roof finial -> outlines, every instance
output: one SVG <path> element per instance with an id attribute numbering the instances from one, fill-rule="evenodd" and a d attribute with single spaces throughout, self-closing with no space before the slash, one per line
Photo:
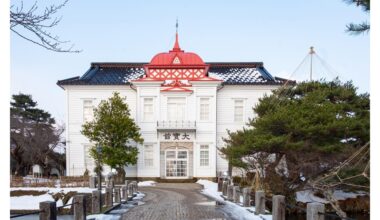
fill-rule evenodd
<path id="1" fill-rule="evenodd" d="M 178 17 L 176 20 L 176 37 L 175 44 L 173 48 L 173 51 L 181 51 L 178 40 Z"/>
<path id="2" fill-rule="evenodd" d="M 176 34 L 178 34 L 178 16 L 176 19 Z"/>

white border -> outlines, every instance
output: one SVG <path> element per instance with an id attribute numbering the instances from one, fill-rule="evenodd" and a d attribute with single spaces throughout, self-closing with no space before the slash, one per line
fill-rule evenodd
<path id="1" fill-rule="evenodd" d="M 10 134 L 9 130 L 10 124 L 9 118 L 10 112 L 10 55 L 10 42 L 9 19 L 9 15 L 10 1 L 0 1 L 0 26 L 1 30 L 0 39 L 0 49 L 1 53 L 0 62 L 0 70 L 1 74 L 0 87 L 0 100 L 1 130 L 1 144 L 2 146 L 0 155 L 0 161 L 2 161 L 2 173 L 1 190 L 0 194 L 8 196 L 2 196 L 0 200 L 0 205 L 4 211 L 1 215 L 1 219 L 8 219 L 9 217 L 10 203 L 9 190 L 10 177 L 9 173 L 10 167 L 10 154 L 9 150 L 10 138 Z"/>
<path id="2" fill-rule="evenodd" d="M 371 115 L 371 168 L 371 194 L 370 198 L 371 214 L 371 219 L 380 219 L 379 210 L 375 208 L 378 207 L 380 203 L 380 187 L 378 187 L 380 184 L 380 176 L 379 172 L 373 172 L 376 168 L 380 166 L 380 161 L 376 160 L 376 156 L 380 154 L 379 144 L 379 136 L 378 132 L 380 131 L 379 122 L 380 124 L 380 118 L 379 114 L 380 110 L 380 98 L 379 93 L 380 73 L 379 66 L 380 48 L 379 37 L 380 39 L 379 28 L 380 22 L 379 11 L 380 5 L 379 1 L 372 1 L 371 8 L 371 13 L 370 48 L 370 82 Z"/>

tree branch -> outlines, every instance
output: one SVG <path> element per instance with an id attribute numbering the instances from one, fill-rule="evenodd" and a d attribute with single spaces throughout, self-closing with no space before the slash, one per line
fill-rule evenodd
<path id="1" fill-rule="evenodd" d="M 62 18 L 63 17 L 54 17 L 57 12 L 67 4 L 68 0 L 65 0 L 62 4 L 56 5 L 51 5 L 45 8 L 45 10 L 40 14 L 36 11 L 38 10 L 37 1 L 27 10 L 24 9 L 24 5 L 22 0 L 19 7 L 14 6 L 16 5 L 12 5 L 10 9 L 10 28 L 12 32 L 24 39 L 37 45 L 49 50 L 56 52 L 63 52 L 78 53 L 82 50 L 73 50 L 74 45 L 72 45 L 68 48 L 62 48 L 61 45 L 71 42 L 69 41 L 61 41 L 58 36 L 53 36 L 48 30 L 58 25 Z M 21 28 L 27 32 L 31 33 L 33 36 L 28 36 L 22 32 L 18 29 Z"/>

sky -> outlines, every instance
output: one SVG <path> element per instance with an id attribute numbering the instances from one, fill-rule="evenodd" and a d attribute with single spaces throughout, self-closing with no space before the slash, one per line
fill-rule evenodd
<path id="1" fill-rule="evenodd" d="M 63 40 L 70 40 L 81 53 L 60 53 L 52 52 L 31 43 L 11 33 L 11 94 L 25 93 L 33 96 L 39 107 L 49 112 L 62 124 L 65 120 L 65 94 L 63 89 L 56 85 L 57 80 L 83 75 L 88 69 L 91 62 L 149 62 L 154 55 L 160 52 L 166 52 L 173 47 L 175 36 L 175 24 L 177 17 L 179 22 L 179 41 L 182 49 L 196 53 L 202 57 L 205 62 L 264 62 L 264 66 L 272 75 L 297 80 L 307 80 L 309 76 L 309 59 L 294 73 L 296 68 L 307 54 L 310 46 L 314 46 L 316 53 L 333 68 L 333 72 L 326 70 L 317 58 L 313 59 L 313 79 L 325 78 L 329 80 L 338 75 L 343 81 L 352 80 L 360 93 L 369 92 L 370 69 L 369 34 L 354 36 L 345 33 L 345 26 L 351 22 L 369 21 L 369 15 L 353 5 L 348 5 L 341 0 L 245 1 L 240 0 L 232 1 L 211 0 L 175 1 L 164 0 L 160 1 L 76 1 L 70 0 L 65 7 L 60 10 L 58 14 L 62 19 L 58 26 L 51 30 L 54 35 L 58 35 Z M 38 1 L 41 9 L 51 1 Z"/>

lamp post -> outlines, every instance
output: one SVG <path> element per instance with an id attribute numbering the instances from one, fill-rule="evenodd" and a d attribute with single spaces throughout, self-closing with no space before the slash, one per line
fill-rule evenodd
<path id="1" fill-rule="evenodd" d="M 101 173 L 101 158 L 102 148 L 100 144 L 98 145 L 97 146 L 96 150 L 98 154 L 98 169 L 97 167 L 98 175 L 98 189 L 100 192 L 99 202 L 100 204 L 100 211 L 102 207 L 102 201 L 101 196 L 102 198 L 102 191 L 101 193 L 102 188 L 101 181 L 102 176 Z"/>

